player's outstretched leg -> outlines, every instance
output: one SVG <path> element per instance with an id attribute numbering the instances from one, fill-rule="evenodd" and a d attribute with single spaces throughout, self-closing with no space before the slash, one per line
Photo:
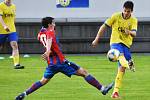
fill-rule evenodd
<path id="1" fill-rule="evenodd" d="M 22 93 L 18 95 L 15 100 L 23 100 L 25 97 L 25 93 Z"/>
<path id="2" fill-rule="evenodd" d="M 46 84 L 50 79 L 42 78 L 42 80 L 34 83 L 31 87 L 24 92 L 18 95 L 15 100 L 23 100 L 25 97 L 26 96 L 30 94 L 38 89 L 42 86 Z"/>
<path id="3" fill-rule="evenodd" d="M 101 89 L 103 95 L 105 95 L 109 92 L 110 88 L 111 90 L 114 85 L 114 82 L 111 83 L 103 88 L 104 89 Z"/>
<path id="4" fill-rule="evenodd" d="M 106 95 L 111 88 L 112 90 L 112 88 L 114 85 L 114 83 L 112 83 L 106 86 L 104 86 L 98 82 L 99 81 L 92 76 L 93 75 L 88 74 L 88 72 L 82 68 L 80 68 L 79 70 L 78 68 L 76 75 L 78 75 L 84 77 L 84 78 L 86 81 L 88 83 L 93 86 L 99 90 L 100 90 L 103 95 Z"/>
<path id="5" fill-rule="evenodd" d="M 96 80 L 93 76 L 89 74 L 89 75 L 83 78 L 90 84 L 95 87 L 99 90 L 100 90 L 103 95 L 106 95 L 111 88 L 112 90 L 113 85 L 114 87 L 114 82 L 113 82 L 110 84 L 106 86 L 104 86 L 97 81 L 99 80 Z"/>

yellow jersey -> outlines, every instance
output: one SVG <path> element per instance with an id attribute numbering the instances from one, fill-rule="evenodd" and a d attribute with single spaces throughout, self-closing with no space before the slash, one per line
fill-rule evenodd
<path id="1" fill-rule="evenodd" d="M 121 12 L 116 12 L 118 13 L 115 13 L 109 18 L 105 21 L 105 24 L 112 28 L 112 32 L 110 40 L 110 45 L 114 43 L 122 43 L 126 45 L 126 46 L 130 48 L 131 44 L 132 46 L 133 37 L 130 35 L 125 34 L 125 29 L 127 29 L 131 31 L 137 31 L 137 25 L 138 27 L 137 23 L 138 23 L 136 18 L 132 16 L 128 19 L 124 19 Z"/>
<path id="2" fill-rule="evenodd" d="M 15 21 L 15 17 L 16 13 L 15 15 L 16 9 L 16 7 L 13 3 L 11 6 L 7 6 L 4 2 L 1 2 L 0 5 L 0 14 L 2 17 L 5 23 L 8 27 L 10 30 L 10 32 L 7 32 L 3 27 L 1 23 L 0 26 L 0 34 L 8 34 L 14 32 L 16 32 L 16 29 L 14 21 Z"/>

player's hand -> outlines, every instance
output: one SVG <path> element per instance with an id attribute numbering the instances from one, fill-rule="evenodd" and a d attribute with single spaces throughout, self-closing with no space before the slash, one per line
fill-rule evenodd
<path id="1" fill-rule="evenodd" d="M 125 28 L 125 33 L 126 35 L 130 35 L 130 30 L 126 29 Z"/>
<path id="2" fill-rule="evenodd" d="M 49 57 L 50 53 L 50 51 L 46 51 L 45 53 L 41 55 L 42 59 L 47 61 Z"/>
<path id="3" fill-rule="evenodd" d="M 96 47 L 98 44 L 98 40 L 95 39 L 92 43 L 92 47 Z"/>
<path id="4" fill-rule="evenodd" d="M 4 29 L 8 32 L 10 32 L 10 28 L 9 30 L 8 26 L 4 26 Z"/>

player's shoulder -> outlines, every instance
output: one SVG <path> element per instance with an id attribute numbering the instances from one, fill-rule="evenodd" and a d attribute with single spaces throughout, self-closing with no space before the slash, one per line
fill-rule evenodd
<path id="1" fill-rule="evenodd" d="M 12 2 L 11 6 L 15 7 L 17 6 L 13 3 Z"/>
<path id="2" fill-rule="evenodd" d="M 4 6 L 4 2 L 0 2 L 0 7 Z"/>
<path id="3" fill-rule="evenodd" d="M 120 12 L 116 12 L 111 15 L 115 17 L 121 16 L 122 13 Z"/>
<path id="4" fill-rule="evenodd" d="M 0 5 L 3 5 L 4 3 L 5 2 L 0 2 Z"/>
<path id="5" fill-rule="evenodd" d="M 37 36 L 38 41 L 39 40 L 44 37 L 45 39 L 46 37 L 46 36 L 45 32 L 42 32 L 40 31 Z"/>
<path id="6" fill-rule="evenodd" d="M 46 32 L 39 32 L 38 35 L 46 34 Z"/>
<path id="7" fill-rule="evenodd" d="M 133 15 L 132 14 L 131 20 L 136 21 L 138 21 L 138 19 Z"/>
<path id="8" fill-rule="evenodd" d="M 49 30 L 45 28 L 42 28 L 38 34 L 38 37 L 42 35 L 50 36 L 54 36 L 55 33 L 54 30 Z"/>
<path id="9" fill-rule="evenodd" d="M 112 19 L 119 19 L 121 17 L 122 13 L 120 12 L 114 12 L 111 16 Z"/>

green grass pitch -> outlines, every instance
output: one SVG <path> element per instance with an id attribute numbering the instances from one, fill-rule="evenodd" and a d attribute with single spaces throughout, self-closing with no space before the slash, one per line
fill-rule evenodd
<path id="1" fill-rule="evenodd" d="M 4 60 L 0 60 L 0 100 L 14 100 L 15 96 L 27 89 L 28 87 L 32 85 L 32 83 L 41 79 L 43 75 L 43 73 L 45 69 L 46 64 L 40 57 L 40 55 L 33 55 L 32 54 L 30 58 L 25 58 L 21 57 L 21 61 L 24 66 L 25 64 L 25 69 L 21 70 L 19 70 L 13 69 L 12 59 L 7 58 L 10 56 L 4 54 L 5 58 Z M 86 83 L 82 77 L 72 76 L 72 78 L 67 77 L 64 75 L 60 73 L 56 74 L 51 81 L 43 87 L 38 90 L 27 97 L 25 100 L 113 100 L 110 98 L 112 91 L 112 90 L 105 96 L 102 95 L 98 90 Z M 136 64 L 136 72 L 131 72 L 127 69 L 123 82 L 123 86 L 120 91 L 120 94 L 122 98 L 121 100 L 150 100 L 150 54 L 133 54 L 134 59 Z M 98 55 L 67 55 L 66 58 L 88 70 L 88 72 L 95 76 L 101 83 L 106 85 L 114 80 L 116 75 L 117 69 L 117 64 L 115 63 L 109 62 L 106 57 L 106 55 L 100 55 L 96 54 Z"/>

